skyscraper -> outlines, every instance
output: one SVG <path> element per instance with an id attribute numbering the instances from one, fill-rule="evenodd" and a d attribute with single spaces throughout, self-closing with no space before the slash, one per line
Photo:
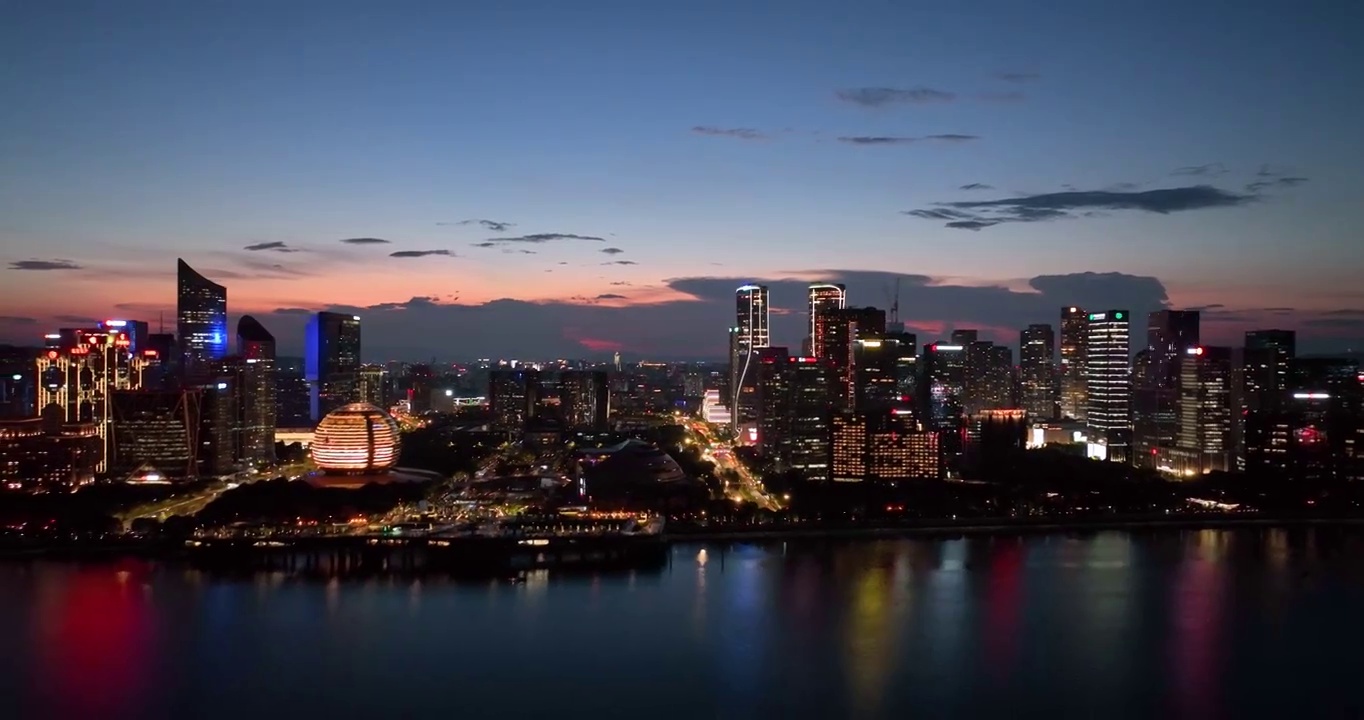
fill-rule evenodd
<path id="1" fill-rule="evenodd" d="M 533 416 L 538 404 L 540 392 L 540 379 L 539 370 L 517 368 L 493 370 L 489 372 L 489 388 L 488 393 L 489 409 L 493 419 L 493 424 L 496 428 L 507 431 L 520 431 Z"/>
<path id="2" fill-rule="evenodd" d="M 835 372 L 835 405 L 841 412 L 854 410 L 857 394 L 856 356 L 859 341 L 880 340 L 885 334 L 886 315 L 884 310 L 870 307 L 829 310 L 828 326 L 825 336 L 825 350 Z"/>
<path id="3" fill-rule="evenodd" d="M 1289 386 L 1289 375 L 1291 363 L 1296 358 L 1296 335 L 1294 331 L 1271 329 L 1246 332 L 1244 346 L 1244 402 L 1246 411 L 1255 412 L 1262 409 L 1271 410 L 1282 398 L 1282 394 Z"/>
<path id="4" fill-rule="evenodd" d="M 1103 312 L 1092 312 L 1087 315 L 1088 332 L 1086 338 L 1085 382 L 1088 402 L 1087 423 L 1092 435 L 1091 439 L 1108 445 L 1107 456 L 1110 460 L 1127 460 L 1131 438 L 1131 393 L 1130 314 L 1124 310 L 1110 310 Z"/>
<path id="5" fill-rule="evenodd" d="M 179 259 L 177 267 L 177 320 L 180 349 L 182 353 L 182 370 L 187 373 L 213 372 L 207 366 L 212 362 L 226 357 L 228 345 L 226 288 L 209 280 L 190 267 L 183 259 Z"/>
<path id="6" fill-rule="evenodd" d="M 105 473 L 112 455 L 112 427 L 113 415 L 111 396 L 114 391 L 141 388 L 143 372 L 150 362 L 145 355 L 134 355 L 130 352 L 131 339 L 119 330 L 72 330 L 50 335 L 48 347 L 37 357 L 37 406 L 42 414 L 52 413 L 64 423 L 92 423 L 99 439 L 100 456 L 96 468 L 97 472 Z"/>
<path id="7" fill-rule="evenodd" d="M 757 411 L 756 425 L 757 431 L 755 435 L 757 449 L 765 456 L 775 458 L 783 442 L 788 422 L 790 402 L 790 375 L 788 371 L 788 353 L 786 347 L 768 347 L 756 350 L 753 369 Z"/>
<path id="8" fill-rule="evenodd" d="M 589 429 L 601 431 L 607 429 L 610 410 L 610 390 L 608 372 L 599 370 L 565 370 L 559 374 L 559 407 L 566 425 L 569 429 Z"/>
<path id="9" fill-rule="evenodd" d="M 1012 352 L 1009 347 L 995 344 L 989 341 L 974 341 L 965 346 L 966 373 L 964 380 L 964 394 L 963 409 L 966 415 L 975 416 L 986 410 L 1006 409 L 1014 406 L 1013 397 Z"/>
<path id="10" fill-rule="evenodd" d="M 733 421 L 736 428 L 754 423 L 757 417 L 755 379 L 752 373 L 756 350 L 770 346 L 768 287 L 762 285 L 748 284 L 736 289 L 736 323 L 732 333 L 732 350 L 730 367 Z"/>
<path id="11" fill-rule="evenodd" d="M 966 355 L 964 346 L 941 343 L 934 343 L 924 347 L 921 372 L 920 391 L 921 418 L 926 426 L 932 429 L 956 431 L 960 428 L 963 413 L 966 373 Z"/>
<path id="12" fill-rule="evenodd" d="M 1020 333 L 1019 360 L 1021 384 L 1021 404 L 1030 416 L 1043 420 L 1053 420 L 1059 412 L 1056 381 L 1057 377 L 1054 361 L 1055 351 L 1055 337 L 1053 327 L 1048 324 L 1032 324 Z"/>
<path id="13" fill-rule="evenodd" d="M 832 432 L 833 403 L 830 391 L 832 379 L 829 361 L 811 357 L 794 357 L 787 360 L 789 400 L 786 409 L 786 424 L 778 451 L 779 466 L 799 474 L 806 481 L 830 481 L 830 459 Z"/>
<path id="14" fill-rule="evenodd" d="M 807 355 L 822 358 L 827 357 L 827 334 L 831 311 L 840 310 L 846 307 L 846 287 L 841 284 L 815 283 L 808 286 L 808 318 L 809 322 Z"/>
<path id="15" fill-rule="evenodd" d="M 317 422 L 334 410 L 344 405 L 359 401 L 359 375 L 361 351 L 360 316 L 323 311 L 316 314 L 309 322 L 306 333 L 306 376 L 310 386 L 312 421 Z"/>
<path id="16" fill-rule="evenodd" d="M 1160 462 L 1156 467 L 1166 467 L 1184 476 L 1194 476 L 1213 471 L 1227 471 L 1233 469 L 1233 420 L 1239 409 L 1233 407 L 1234 355 L 1231 348 L 1198 346 L 1185 349 L 1179 362 L 1180 376 L 1177 409 L 1178 429 L 1173 451 L 1160 448 L 1154 454 Z"/>
<path id="17" fill-rule="evenodd" d="M 276 402 L 275 339 L 254 317 L 247 315 L 240 319 L 237 328 L 238 356 L 236 384 L 239 435 L 238 440 L 238 456 L 241 461 L 253 466 L 271 465 L 275 459 Z"/>
<path id="18" fill-rule="evenodd" d="M 1085 370 L 1088 314 L 1081 308 L 1072 306 L 1061 309 L 1060 363 L 1058 377 L 1061 416 L 1085 422 L 1088 408 Z"/>
<path id="19" fill-rule="evenodd" d="M 1187 351 L 1200 346 L 1200 317 L 1197 311 L 1160 310 L 1151 312 L 1148 318 L 1146 357 L 1140 372 L 1133 374 L 1133 457 L 1135 465 L 1151 468 L 1167 463 L 1161 454 L 1176 446 L 1179 433 L 1179 413 L 1181 370 Z"/>
<path id="20" fill-rule="evenodd" d="M 950 336 L 950 340 L 951 344 L 956 345 L 967 346 L 979 340 L 978 336 L 979 332 L 977 329 L 967 329 L 957 329 L 952 332 Z"/>

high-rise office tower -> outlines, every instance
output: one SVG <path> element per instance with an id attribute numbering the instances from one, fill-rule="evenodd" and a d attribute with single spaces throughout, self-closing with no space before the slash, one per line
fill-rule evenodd
<path id="1" fill-rule="evenodd" d="M 199 476 L 202 388 L 184 389 L 120 390 L 112 392 L 113 424 L 113 459 L 109 468 L 117 477 L 128 477 L 138 473 L 144 478 L 154 474 L 170 480 L 191 479 Z"/>
<path id="2" fill-rule="evenodd" d="M 434 386 L 435 376 L 430 366 L 425 364 L 417 364 L 408 368 L 406 379 L 410 413 L 419 414 L 429 412 L 432 408 L 431 394 Z"/>
<path id="3" fill-rule="evenodd" d="M 559 373 L 559 406 L 567 428 L 601 430 L 607 430 L 610 411 L 610 386 L 607 372 L 598 370 L 566 370 Z"/>
<path id="4" fill-rule="evenodd" d="M 1055 337 L 1053 327 L 1048 324 L 1031 324 L 1020 333 L 1019 362 L 1021 384 L 1021 405 L 1031 417 L 1043 420 L 1055 419 L 1059 411 L 1058 401 L 1057 376 L 1055 365 Z"/>
<path id="5" fill-rule="evenodd" d="M 1086 338 L 1085 381 L 1088 401 L 1087 422 L 1093 441 L 1100 441 L 1108 446 L 1107 455 L 1109 460 L 1127 461 L 1131 439 L 1131 387 L 1130 314 L 1125 310 L 1110 310 L 1102 312 L 1090 312 L 1087 317 L 1088 332 Z"/>
<path id="6" fill-rule="evenodd" d="M 199 476 L 224 476 L 232 473 L 235 465 L 238 430 L 236 402 L 237 390 L 234 386 L 236 378 L 220 369 L 213 376 L 203 376 L 204 383 L 196 388 L 200 394 L 200 405 L 197 460 Z"/>
<path id="7" fill-rule="evenodd" d="M 1009 347 L 995 344 L 989 341 L 973 341 L 965 347 L 966 374 L 964 380 L 964 397 L 963 408 L 966 415 L 974 416 L 986 410 L 1013 408 L 1013 375 L 1012 352 Z"/>
<path id="8" fill-rule="evenodd" d="M 249 314 L 240 319 L 237 328 L 238 358 L 236 380 L 238 423 L 239 427 L 238 456 L 241 461 L 254 467 L 269 465 L 275 461 L 276 400 L 275 339 L 262 324 Z"/>
<path id="9" fill-rule="evenodd" d="M 730 367 L 733 421 L 736 428 L 753 424 L 757 417 L 755 378 L 752 373 L 757 349 L 770 346 L 768 287 L 762 285 L 748 284 L 736 289 L 736 323 L 732 331 Z"/>
<path id="10" fill-rule="evenodd" d="M 826 354 L 834 369 L 835 377 L 835 406 L 841 411 L 853 411 L 857 395 L 856 357 L 859 340 L 881 340 L 885 334 L 885 311 L 877 308 L 865 307 L 828 311 L 829 318 L 825 344 Z"/>
<path id="11" fill-rule="evenodd" d="M 924 347 L 921 364 L 920 399 L 921 411 L 920 415 L 925 425 L 932 429 L 954 431 L 960 428 L 963 412 L 966 375 L 966 355 L 964 346 L 944 343 L 934 343 Z"/>
<path id="12" fill-rule="evenodd" d="M 1151 312 L 1148 318 L 1146 357 L 1140 372 L 1133 374 L 1133 459 L 1136 466 L 1152 468 L 1169 463 L 1161 456 L 1177 444 L 1180 423 L 1178 410 L 1183 361 L 1187 351 L 1200 346 L 1200 317 L 1197 311 L 1160 310 Z"/>
<path id="13" fill-rule="evenodd" d="M 1246 332 L 1244 346 L 1244 411 L 1255 412 L 1262 409 L 1273 410 L 1275 404 L 1281 400 L 1283 392 L 1288 388 L 1290 367 L 1296 356 L 1296 335 L 1294 331 L 1271 329 Z"/>
<path id="14" fill-rule="evenodd" d="M 1361 450 L 1364 437 L 1364 375 L 1357 361 L 1337 358 L 1298 359 L 1292 360 L 1286 389 L 1270 407 L 1253 412 L 1246 418 L 1246 473 L 1281 483 L 1364 481 L 1364 455 Z"/>
<path id="15" fill-rule="evenodd" d="M 1088 334 L 1088 313 L 1081 308 L 1072 306 L 1061 309 L 1060 360 L 1058 378 L 1061 416 L 1085 422 L 1088 409 L 1085 368 L 1087 338 Z"/>
<path id="16" fill-rule="evenodd" d="M 520 431 L 533 416 L 539 400 L 540 390 L 540 378 L 538 370 L 522 368 L 491 370 L 489 376 L 488 401 L 494 427 L 507 431 Z"/>
<path id="17" fill-rule="evenodd" d="M 815 283 L 808 286 L 808 345 L 807 354 L 814 357 L 823 358 L 828 357 L 827 340 L 831 311 L 841 310 L 846 307 L 846 287 L 841 284 Z"/>
<path id="18" fill-rule="evenodd" d="M 1234 354 L 1231 348 L 1199 346 L 1185 349 L 1180 360 L 1179 399 L 1177 405 L 1178 430 L 1174 449 L 1168 453 L 1162 448 L 1156 448 L 1157 468 L 1166 468 L 1183 476 L 1194 476 L 1213 471 L 1228 471 L 1234 469 L 1233 452 L 1234 417 L 1239 413 L 1239 408 L 1233 408 L 1234 386 Z"/>
<path id="19" fill-rule="evenodd" d="M 941 434 L 925 429 L 915 421 L 909 411 L 888 411 L 868 413 L 845 413 L 834 416 L 832 440 L 832 479 L 837 482 L 873 481 L 892 482 L 940 478 L 944 469 L 942 451 L 940 445 Z"/>
<path id="20" fill-rule="evenodd" d="M 306 376 L 310 386 L 312 421 L 317 422 L 334 410 L 342 406 L 360 401 L 359 378 L 361 350 L 361 325 L 359 316 L 323 311 L 311 318 L 306 331 Z"/>
<path id="21" fill-rule="evenodd" d="M 391 406 L 392 402 L 389 390 L 388 371 L 384 365 L 378 364 L 366 364 L 361 366 L 359 373 L 359 397 L 361 401 L 386 410 Z"/>
<path id="22" fill-rule="evenodd" d="M 177 331 L 182 358 L 181 369 L 187 373 L 213 373 L 210 364 L 225 357 L 228 349 L 227 312 L 227 288 L 206 279 L 180 258 L 177 267 Z"/>
<path id="23" fill-rule="evenodd" d="M 949 339 L 951 344 L 958 345 L 967 346 L 979 340 L 978 336 L 979 332 L 977 329 L 957 329 L 952 332 Z"/>
<path id="24" fill-rule="evenodd" d="M 831 392 L 832 378 L 831 366 L 827 359 L 808 357 L 788 358 L 787 370 L 788 400 L 786 411 L 786 424 L 778 451 L 779 467 L 797 473 L 806 481 L 830 481 L 830 457 L 832 434 L 833 400 Z"/>
<path id="25" fill-rule="evenodd" d="M 790 375 L 788 371 L 788 353 L 786 347 L 769 347 L 756 350 L 753 369 L 757 411 L 756 430 L 747 440 L 754 441 L 759 452 L 770 458 L 776 458 L 779 447 L 783 444 L 788 421 L 790 405 Z"/>

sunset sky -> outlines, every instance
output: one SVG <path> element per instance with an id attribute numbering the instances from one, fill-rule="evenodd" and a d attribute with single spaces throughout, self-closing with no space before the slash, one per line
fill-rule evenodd
<path id="1" fill-rule="evenodd" d="M 1364 100 L 1359 2 L 983 0 L 960 3 L 521 0 L 478 2 L 306 0 L 221 2 L 59 2 L 13 3 L 0 29 L 0 342 L 33 344 L 50 328 L 110 316 L 173 323 L 176 256 L 228 287 L 231 314 L 253 313 L 296 353 L 305 312 L 337 306 L 363 314 L 367 360 L 538 355 L 723 356 L 736 285 L 755 280 L 773 285 L 775 342 L 799 348 L 801 288 L 808 279 L 847 281 L 852 303 L 884 306 L 899 274 L 901 317 L 926 339 L 959 326 L 1014 345 L 1027 322 L 1056 322 L 1060 306 L 1204 308 L 1204 342 L 1234 342 L 1249 327 L 1294 327 L 1305 350 L 1363 349 Z"/>

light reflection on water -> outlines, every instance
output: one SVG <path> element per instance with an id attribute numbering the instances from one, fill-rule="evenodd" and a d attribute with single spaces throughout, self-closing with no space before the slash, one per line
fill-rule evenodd
<path id="1" fill-rule="evenodd" d="M 1355 675 L 1360 608 L 1364 608 L 1364 539 L 1344 529 L 1122 533 L 926 540 L 677 546 L 666 570 L 571 576 L 527 571 L 523 581 L 458 582 L 447 578 L 307 581 L 272 572 L 240 581 L 155 563 L 0 565 L 0 685 L 21 717 L 157 718 L 164 717 L 392 716 L 545 717 L 573 707 L 573 716 L 671 718 L 853 718 L 1046 714 L 1094 717 L 1349 717 L 1364 713 L 1364 693 Z"/>

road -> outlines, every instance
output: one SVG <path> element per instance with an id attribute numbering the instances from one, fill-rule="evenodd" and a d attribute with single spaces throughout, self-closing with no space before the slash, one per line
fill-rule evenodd
<path id="1" fill-rule="evenodd" d="M 728 444 L 718 439 L 715 430 L 707 423 L 698 419 L 690 419 L 686 425 L 694 441 L 701 446 L 703 458 L 716 464 L 717 470 L 723 475 L 728 475 L 730 471 L 738 478 L 738 482 L 726 485 L 728 496 L 736 501 L 750 502 L 768 510 L 779 510 L 782 506 L 776 498 L 766 493 L 759 479 L 741 462 L 734 455 L 732 449 Z"/>

